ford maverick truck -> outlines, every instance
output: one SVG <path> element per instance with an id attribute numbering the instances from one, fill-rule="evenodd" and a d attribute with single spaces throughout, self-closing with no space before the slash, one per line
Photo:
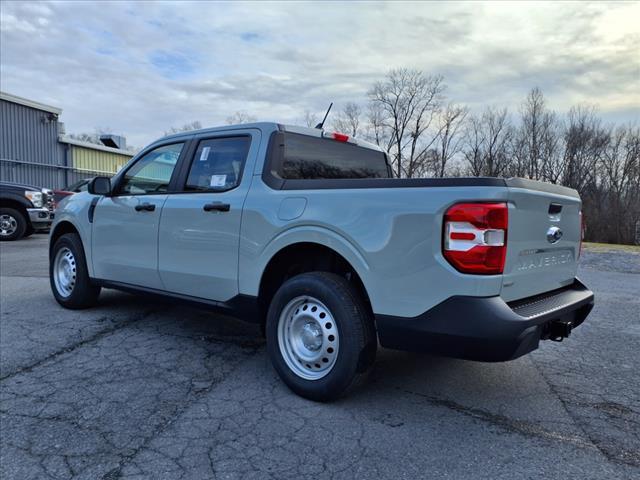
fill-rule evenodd
<path id="1" fill-rule="evenodd" d="M 584 321 L 595 301 L 592 293 L 575 277 L 581 245 L 581 200 L 574 189 L 522 179 L 478 178 L 392 179 L 386 154 L 375 145 L 337 133 L 265 122 L 180 133 L 160 139 L 137 154 L 114 178 L 94 177 L 87 189 L 61 201 L 50 236 L 50 276 L 53 295 L 62 306 L 75 309 L 94 306 L 102 288 L 158 294 L 238 316 L 261 324 L 266 336 L 268 353 L 277 373 L 294 392 L 314 400 L 327 401 L 344 394 L 366 374 L 374 360 L 378 344 L 388 348 L 426 352 L 480 361 L 507 361 L 535 350 L 542 339 L 561 340 Z"/>

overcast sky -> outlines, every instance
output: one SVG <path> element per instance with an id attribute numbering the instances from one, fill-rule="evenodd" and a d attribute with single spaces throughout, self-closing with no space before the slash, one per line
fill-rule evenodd
<path id="1" fill-rule="evenodd" d="M 640 122 L 640 2 L 622 3 L 479 3 L 380 3 L 279 3 L 257 2 L 237 3 L 101 2 L 35 3 L 1 2 L 1 90 L 62 108 L 67 133 L 92 132 L 98 127 L 108 127 L 127 136 L 129 143 L 140 147 L 163 134 L 167 128 L 198 120 L 207 127 L 221 124 L 236 110 L 246 111 L 261 120 L 300 123 L 306 109 L 321 113 L 332 100 L 338 106 L 349 100 L 365 103 L 367 89 L 393 67 L 412 67 L 445 77 L 449 99 L 477 108 L 482 105 L 507 106 L 514 114 L 530 87 L 540 86 L 552 107 L 561 112 L 582 101 L 597 105 L 606 121 Z"/>

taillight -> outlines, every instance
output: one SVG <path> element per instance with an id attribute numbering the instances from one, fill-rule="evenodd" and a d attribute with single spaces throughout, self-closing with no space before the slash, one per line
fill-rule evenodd
<path id="1" fill-rule="evenodd" d="M 501 274 L 504 269 L 507 245 L 508 208 L 506 203 L 462 203 L 451 206 L 445 213 L 444 222 L 443 255 L 457 270 L 464 273 L 479 274 Z"/>

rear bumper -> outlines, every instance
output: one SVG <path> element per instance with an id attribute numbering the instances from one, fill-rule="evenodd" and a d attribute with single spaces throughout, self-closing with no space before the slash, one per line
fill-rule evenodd
<path id="1" fill-rule="evenodd" d="M 583 322 L 594 306 L 594 295 L 576 278 L 573 284 L 563 288 L 507 304 L 499 296 L 485 297 L 453 296 L 423 314 L 412 318 L 376 315 L 376 321 L 379 339 L 383 347 L 402 350 L 425 352 L 479 361 L 504 361 L 517 358 L 536 349 L 541 339 L 568 336 L 569 332 Z"/>

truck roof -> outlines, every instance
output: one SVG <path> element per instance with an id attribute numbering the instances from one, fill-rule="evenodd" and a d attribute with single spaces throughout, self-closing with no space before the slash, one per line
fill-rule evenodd
<path id="1" fill-rule="evenodd" d="M 221 132 L 231 130 L 254 128 L 262 130 L 273 131 L 277 130 L 315 137 L 322 138 L 324 133 L 330 133 L 329 131 L 314 128 L 292 125 L 286 125 L 273 122 L 252 122 L 254 123 L 237 124 L 206 128 L 195 130 L 180 132 L 163 137 L 158 140 L 163 140 L 171 138 L 179 138 L 202 134 Z M 350 138 L 349 142 L 364 148 L 379 151 L 384 151 L 377 145 L 359 138 Z"/>

